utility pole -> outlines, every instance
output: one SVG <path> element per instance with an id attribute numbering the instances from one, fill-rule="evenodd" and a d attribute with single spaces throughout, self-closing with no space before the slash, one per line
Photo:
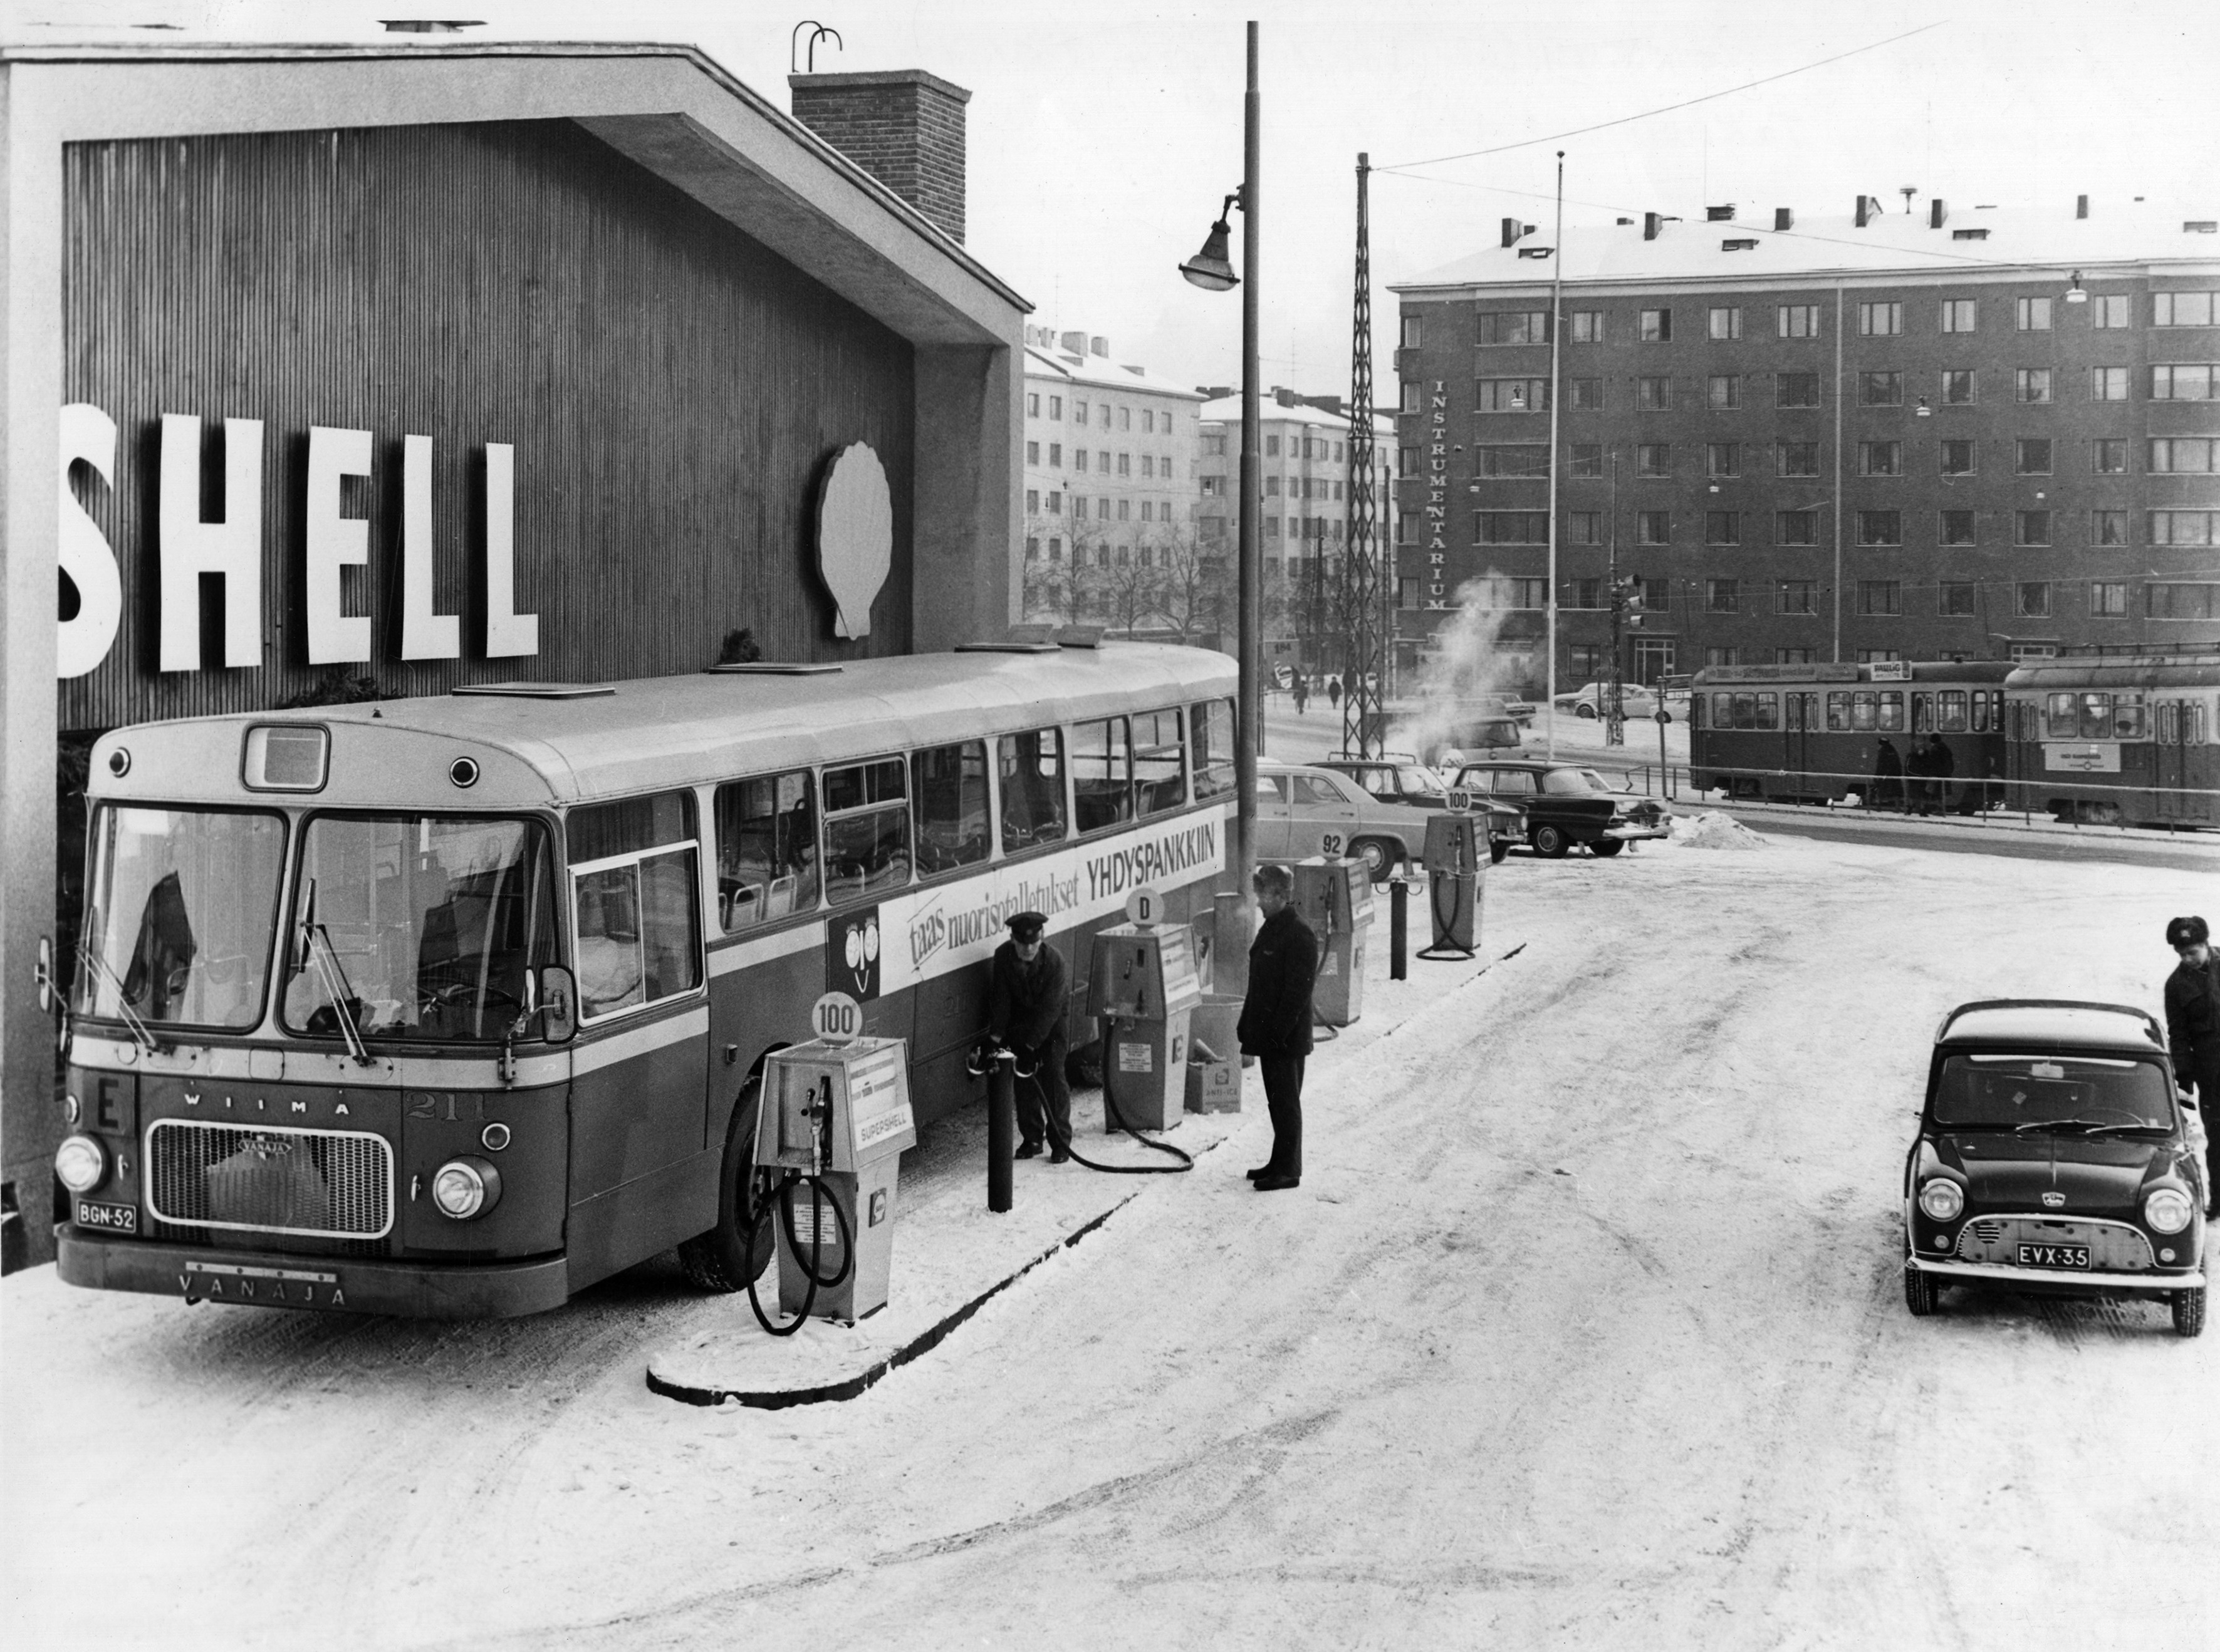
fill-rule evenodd
<path id="1" fill-rule="evenodd" d="M 1558 614 L 1558 509 L 1561 329 L 1562 250 L 1563 151 L 1556 154 L 1556 196 L 1555 243 L 1551 250 L 1552 277 L 1550 321 L 1550 370 L 1548 483 L 1548 574 L 1546 596 L 1546 658 L 1543 706 L 1545 719 L 1545 756 L 1553 762 L 1556 757 L 1556 696 Z"/>
<path id="2" fill-rule="evenodd" d="M 1369 234 L 1369 153 L 1359 153 L 1356 168 L 1356 210 L 1351 390 L 1348 413 L 1345 538 L 1342 563 L 1342 624 L 1347 627 L 1347 669 L 1344 673 L 1344 753 L 1376 758 L 1384 746 L 1389 643 L 1382 624 L 1382 554 L 1376 505 Z"/>
<path id="3" fill-rule="evenodd" d="M 1622 694 L 1623 622 L 1627 596 L 1619 579 L 1617 551 L 1618 534 L 1617 487 L 1618 452 L 1615 445 L 1610 451 L 1610 521 L 1608 535 L 1607 589 L 1609 593 L 1611 621 L 1611 647 L 1606 683 L 1606 728 L 1607 746 L 1620 746 L 1624 745 L 1623 700 Z"/>

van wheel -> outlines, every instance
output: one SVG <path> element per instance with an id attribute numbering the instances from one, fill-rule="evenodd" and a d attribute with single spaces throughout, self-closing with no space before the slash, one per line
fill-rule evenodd
<path id="1" fill-rule="evenodd" d="M 2201 1287 L 2173 1293 L 2170 1303 L 2173 1328 L 2179 1336 L 2191 1338 L 2200 1335 L 2204 1326 L 2205 1309 L 2205 1287 Z"/>
<path id="2" fill-rule="evenodd" d="M 1377 838 L 1360 838 L 1351 845 L 1351 855 L 1363 862 L 1371 882 L 1377 883 L 1385 882 L 1395 860 L 1400 857 L 1397 846 Z"/>
<path id="3" fill-rule="evenodd" d="M 1500 863 L 1506 857 L 1512 845 L 1511 840 L 1506 838 L 1493 838 L 1489 845 L 1489 857 L 1491 864 Z"/>
<path id="4" fill-rule="evenodd" d="M 770 1222 L 754 1223 L 754 1214 L 776 1186 L 776 1177 L 756 1168 L 753 1160 L 762 1085 L 760 1067 L 750 1075 L 736 1100 L 720 1174 L 718 1219 L 713 1229 L 680 1244 L 677 1255 L 687 1280 L 698 1289 L 720 1294 L 739 1291 L 761 1275 L 774 1255 L 774 1237 Z"/>
<path id="5" fill-rule="evenodd" d="M 1904 1289 L 1906 1306 L 1911 1316 L 1922 1318 L 1932 1316 L 1938 1312 L 1941 1286 L 1936 1276 L 1925 1273 L 1906 1263 L 1904 1272 Z"/>
<path id="6" fill-rule="evenodd" d="M 1571 842 L 1562 827 L 1550 824 L 1541 824 L 1530 828 L 1530 841 L 1536 852 L 1542 857 L 1553 859 L 1564 857 L 1568 852 Z"/>

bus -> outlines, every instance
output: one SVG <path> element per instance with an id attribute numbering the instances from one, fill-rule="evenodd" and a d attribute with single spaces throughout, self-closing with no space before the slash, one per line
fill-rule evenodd
<path id="1" fill-rule="evenodd" d="M 1690 700 L 1691 782 L 1699 790 L 1724 789 L 1732 797 L 1814 804 L 1841 801 L 1855 791 L 1868 805 L 1902 806 L 1906 782 L 1876 774 L 1881 740 L 1887 739 L 1906 767 L 1913 739 L 1939 734 L 1953 757 L 1953 772 L 1942 806 L 1967 813 L 1984 805 L 2005 762 L 2005 687 L 2015 667 L 2007 661 L 1899 662 L 1712 666 L 1694 675 Z"/>
<path id="2" fill-rule="evenodd" d="M 1175 922 L 1209 913 L 1225 873 L 1234 796 L 1235 664 L 1222 654 L 1165 645 L 1038 644 L 832 664 L 748 666 L 608 684 L 482 683 L 442 696 L 135 726 L 103 735 L 92 752 L 86 911 L 64 1028 L 67 1136 L 54 1164 L 68 1197 L 57 1247 L 65 1282 L 198 1300 L 445 1318 L 528 1314 L 674 1245 L 692 1282 L 711 1291 L 741 1288 L 769 1260 L 768 1224 L 751 1251 L 756 1100 L 765 1053 L 808 1037 L 814 1001 L 835 988 L 861 1001 L 865 1034 L 907 1039 L 913 1104 L 925 1123 L 976 1096 L 963 1055 L 984 1027 L 988 963 L 1013 912 L 1038 909 L 1070 967 L 1069 1027 L 1083 1037 L 1089 939 L 1147 882 Z"/>
<path id="3" fill-rule="evenodd" d="M 2005 682 L 2010 722 L 2008 770 L 2015 804 L 2066 821 L 2198 830 L 2220 825 L 2220 645 L 2135 654 L 2071 654 L 2024 662 Z"/>

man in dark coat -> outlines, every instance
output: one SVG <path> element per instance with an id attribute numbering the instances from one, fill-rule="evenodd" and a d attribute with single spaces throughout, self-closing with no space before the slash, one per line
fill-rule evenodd
<path id="1" fill-rule="evenodd" d="M 1301 1091 L 1306 1058 L 1313 1047 L 1313 990 L 1320 957 L 1316 936 L 1292 906 L 1293 878 L 1286 867 L 1269 864 L 1257 867 L 1251 882 L 1265 919 L 1250 951 L 1249 987 L 1237 1028 L 1242 1053 L 1257 1057 L 1274 1131 L 1274 1146 L 1267 1163 L 1248 1173 L 1258 1192 L 1297 1188 L 1301 1174 Z"/>
<path id="2" fill-rule="evenodd" d="M 2207 1132 L 2206 1199 L 2209 1215 L 2216 1204 L 2216 1186 L 2220 1181 L 2220 1113 L 2215 1111 L 2220 1104 L 2220 958 L 2211 949 L 2208 926 L 2202 917 L 2173 918 L 2166 927 L 2166 939 L 2180 960 L 2165 983 L 2163 996 L 2169 1047 L 2178 1083 L 2186 1090 L 2193 1088 Z"/>
<path id="3" fill-rule="evenodd" d="M 1064 1027 L 1068 994 L 1068 971 L 1059 954 L 1044 942 L 1045 914 L 1026 911 L 1007 920 L 1011 937 L 999 946 L 991 963 L 988 1002 L 988 1034 L 1014 1052 L 1020 1078 L 1014 1093 L 1021 1142 L 1014 1156 L 1029 1159 L 1040 1152 L 1045 1132 L 1051 1163 L 1064 1163 L 1070 1158 L 1070 1099 L 1066 1073 L 1067 1042 Z"/>
<path id="4" fill-rule="evenodd" d="M 1885 736 L 1880 739 L 1874 764 L 1874 805 L 1877 807 L 1900 806 L 1903 800 L 1903 763 L 1893 742 Z"/>
<path id="5" fill-rule="evenodd" d="M 1929 751 L 1926 772 L 1930 778 L 1930 801 L 1936 814 L 1948 814 L 1950 803 L 1950 779 L 1955 772 L 1955 758 L 1949 746 L 1938 732 L 1929 735 Z"/>

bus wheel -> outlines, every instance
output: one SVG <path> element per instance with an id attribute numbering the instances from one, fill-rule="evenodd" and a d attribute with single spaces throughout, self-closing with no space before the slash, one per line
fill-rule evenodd
<path id="1" fill-rule="evenodd" d="M 722 1294 L 739 1291 L 762 1275 L 774 1254 L 773 1230 L 770 1222 L 752 1223 L 753 1213 L 774 1186 L 776 1179 L 752 1163 L 761 1092 L 760 1069 L 750 1075 L 736 1102 L 720 1169 L 717 1223 L 711 1230 L 680 1244 L 678 1257 L 689 1282 L 702 1290 Z"/>

